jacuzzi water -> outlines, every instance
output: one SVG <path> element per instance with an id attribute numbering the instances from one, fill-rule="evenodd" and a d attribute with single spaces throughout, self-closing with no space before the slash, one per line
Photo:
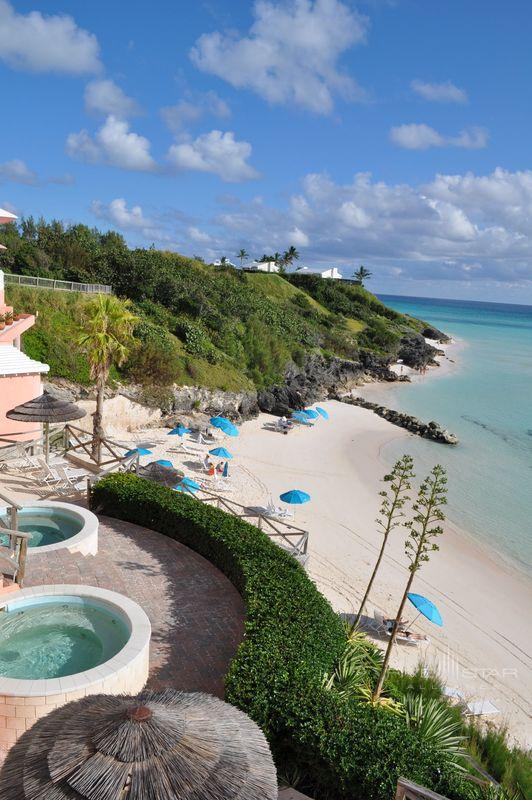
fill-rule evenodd
<path id="1" fill-rule="evenodd" d="M 62 509 L 41 507 L 23 508 L 18 514 L 18 530 L 32 534 L 28 543 L 31 548 L 54 544 L 65 541 L 80 532 L 84 524 L 81 518 Z M 7 544 L 7 536 L 0 534 L 0 544 Z"/>
<path id="2" fill-rule="evenodd" d="M 121 618 L 105 608 L 82 601 L 77 598 L 63 598 L 58 601 L 29 604 L 0 614 L 0 676 L 23 679 L 40 679 L 57 678 L 78 673 L 96 667 L 116 655 L 126 643 L 130 635 L 127 625 Z"/>

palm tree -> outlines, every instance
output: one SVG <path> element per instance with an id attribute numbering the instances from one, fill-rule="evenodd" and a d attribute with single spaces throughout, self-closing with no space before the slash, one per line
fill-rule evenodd
<path id="1" fill-rule="evenodd" d="M 86 353 L 90 368 L 91 377 L 95 380 L 97 393 L 96 408 L 93 418 L 93 431 L 92 458 L 99 464 L 101 457 L 101 444 L 104 434 L 102 423 L 104 395 L 106 385 L 111 367 L 123 364 L 129 353 L 133 340 L 133 327 L 137 319 L 130 309 L 132 304 L 129 300 L 123 301 L 112 295 L 100 295 L 87 304 L 84 325 L 84 332 L 79 339 L 79 343 Z"/>
<path id="2" fill-rule="evenodd" d="M 243 248 L 241 248 L 238 253 L 237 257 L 240 261 L 242 268 L 244 260 L 248 258 L 249 256 L 248 252 Z"/>
<path id="3" fill-rule="evenodd" d="M 274 261 L 276 265 L 280 264 L 283 259 L 282 253 L 276 252 L 273 254 L 273 261 Z"/>
<path id="4" fill-rule="evenodd" d="M 364 280 L 368 279 L 372 276 L 372 272 L 363 266 L 361 265 L 358 270 L 354 271 L 353 278 L 359 285 L 363 286 Z"/>
<path id="5" fill-rule="evenodd" d="M 283 256 L 283 259 L 286 265 L 291 265 L 294 260 L 298 260 L 300 256 L 298 251 L 294 246 L 290 246 L 285 252 Z"/>
<path id="6" fill-rule="evenodd" d="M 227 266 L 228 262 L 228 258 L 226 256 L 222 256 L 220 260 L 220 265 L 223 266 Z"/>

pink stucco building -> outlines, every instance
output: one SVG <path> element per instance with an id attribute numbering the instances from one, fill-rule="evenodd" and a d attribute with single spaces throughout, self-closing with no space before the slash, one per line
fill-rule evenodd
<path id="1" fill-rule="evenodd" d="M 4 284 L 4 274 L 0 269 L 0 447 L 7 445 L 9 441 L 26 441 L 36 438 L 40 435 L 40 426 L 35 423 L 22 423 L 6 419 L 6 413 L 13 407 L 39 396 L 42 392 L 41 376 L 49 371 L 49 366 L 29 358 L 21 349 L 21 338 L 24 332 L 34 325 L 36 319 L 33 315 L 21 313 L 19 309 L 14 310 L 18 319 L 14 320 L 12 316 L 13 308 L 5 303 Z M 11 221 L 15 217 L 0 209 L 0 223 Z"/>

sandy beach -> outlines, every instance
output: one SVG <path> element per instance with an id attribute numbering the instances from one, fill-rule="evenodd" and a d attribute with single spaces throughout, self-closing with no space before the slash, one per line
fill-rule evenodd
<path id="1" fill-rule="evenodd" d="M 386 467 L 380 458 L 380 449 L 394 437 L 402 438 L 407 453 L 410 435 L 368 411 L 331 400 L 322 404 L 330 412 L 330 420 L 317 420 L 312 428 L 298 427 L 286 437 L 270 429 L 275 418 L 265 414 L 240 426 L 240 436 L 222 441 L 232 454 L 229 498 L 249 506 L 265 505 L 270 498 L 278 505 L 281 492 L 295 488 L 309 492 L 312 502 L 296 508 L 294 523 L 310 531 L 308 572 L 339 613 L 350 615 L 356 612 L 380 546 L 380 535 L 374 522 L 379 506 L 378 494 Z M 531 587 L 526 576 L 448 521 L 440 541 L 440 549 L 416 577 L 413 590 L 431 598 L 441 611 L 445 627 L 437 627 L 420 617 L 414 628 L 430 637 L 430 644 L 417 647 L 397 645 L 393 658 L 393 665 L 412 670 L 420 662 L 436 668 L 447 686 L 462 691 L 467 700 L 490 700 L 502 712 L 492 720 L 507 725 L 520 744 L 532 743 L 530 720 L 532 687 L 531 658 L 526 649 L 532 638 L 529 614 Z M 390 616 L 396 611 L 407 577 L 403 530 L 397 530 L 392 536 L 366 612 L 371 617 L 376 609 Z M 198 456 L 173 453 L 168 456 L 191 476 L 200 477 Z M 166 454 L 177 438 L 161 436 L 146 462 Z"/>

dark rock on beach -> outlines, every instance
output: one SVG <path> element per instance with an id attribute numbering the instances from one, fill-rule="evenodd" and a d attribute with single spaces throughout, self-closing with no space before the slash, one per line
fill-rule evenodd
<path id="1" fill-rule="evenodd" d="M 452 340 L 449 336 L 438 329 L 432 326 L 426 326 L 422 332 L 422 336 L 432 340 L 434 340 L 443 344 L 448 343 Z"/>
<path id="2" fill-rule="evenodd" d="M 453 434 L 434 421 L 426 423 L 413 416 L 386 407 L 378 403 L 371 402 L 359 396 L 355 397 L 346 395 L 336 397 L 337 400 L 352 405 L 361 407 L 370 410 L 395 425 L 403 428 L 418 436 L 437 442 L 451 445 L 455 445 L 459 443 L 458 438 Z"/>
<path id="3" fill-rule="evenodd" d="M 424 335 L 414 333 L 410 335 L 405 336 L 401 339 L 397 356 L 402 360 L 404 364 L 415 369 L 419 369 L 428 365 L 436 366 L 438 363 L 434 358 L 443 352 L 426 343 Z"/>

